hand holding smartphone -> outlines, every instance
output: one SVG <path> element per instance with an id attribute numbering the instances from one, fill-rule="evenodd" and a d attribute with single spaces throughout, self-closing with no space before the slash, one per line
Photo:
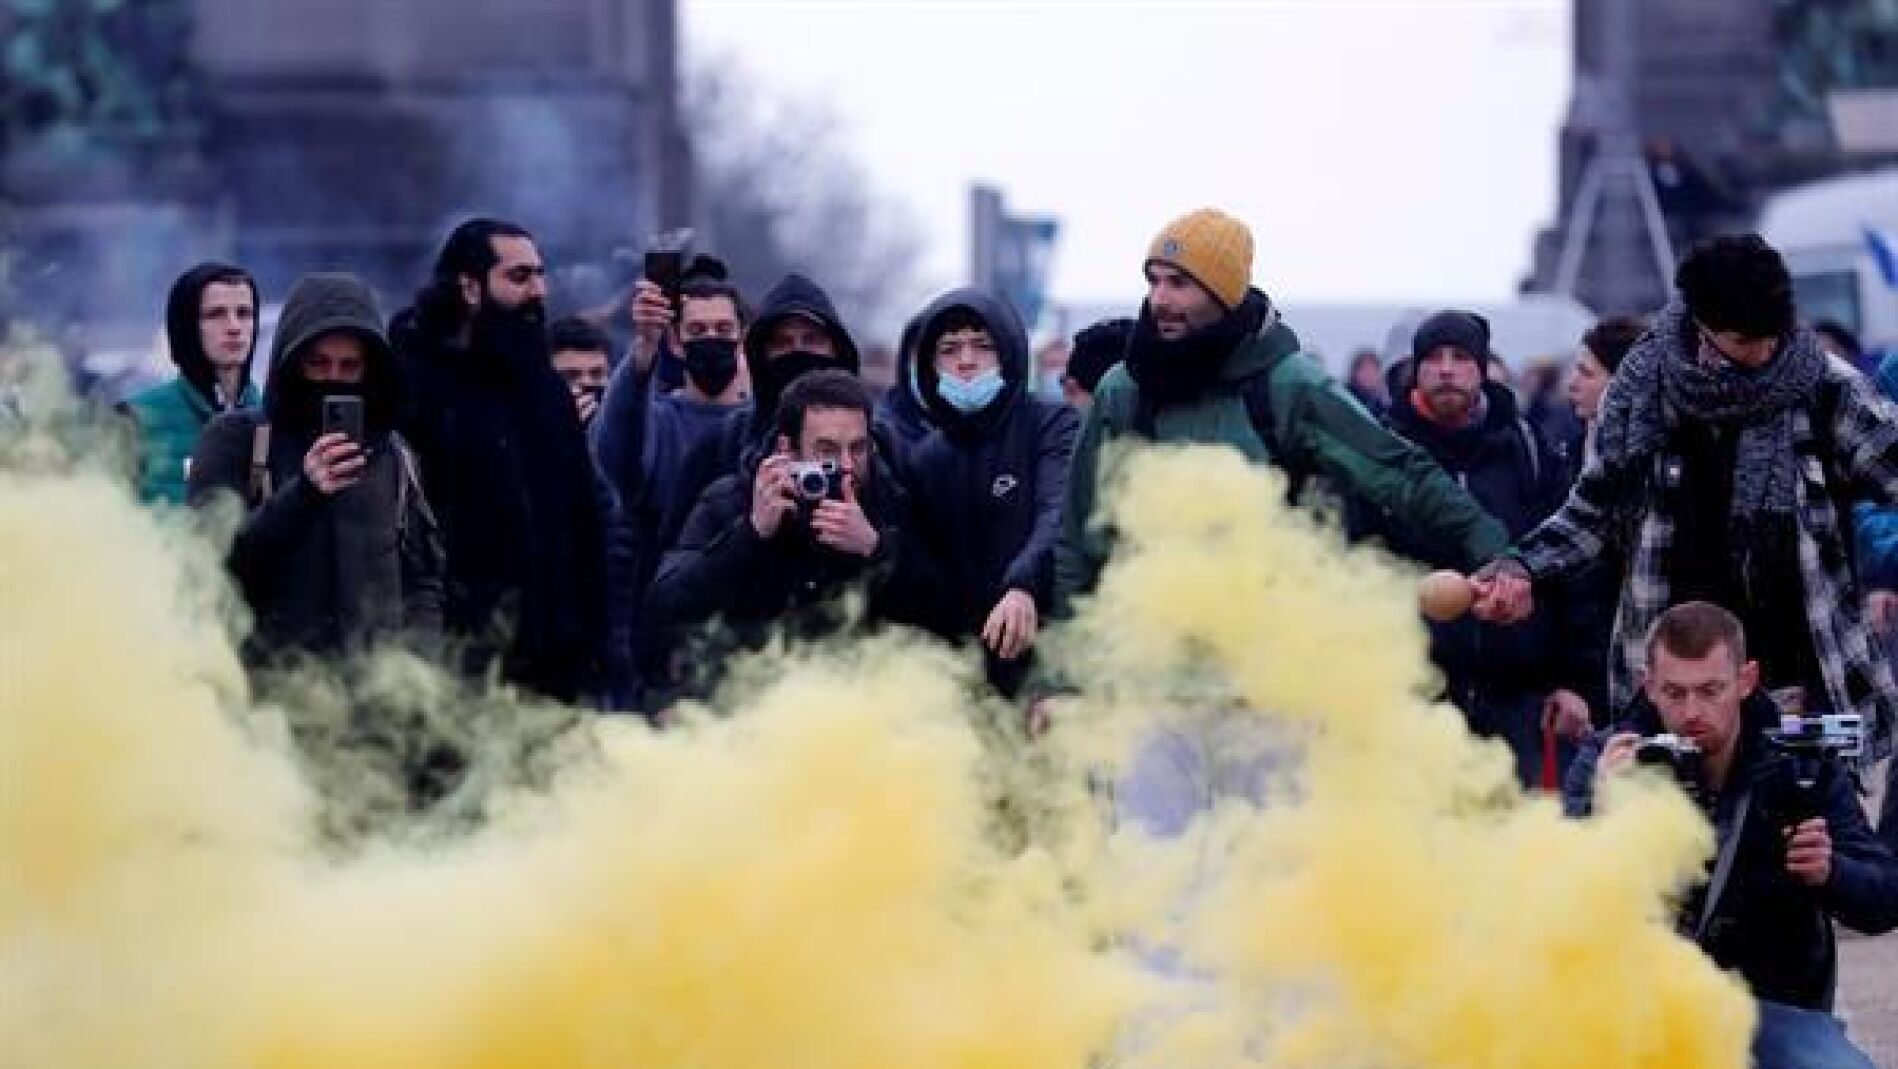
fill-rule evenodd
<path id="1" fill-rule="evenodd" d="M 323 398 L 321 404 L 321 433 L 304 458 L 304 475 L 319 492 L 325 495 L 333 495 L 354 485 L 360 479 L 366 460 L 363 402 L 360 397 L 330 395 Z"/>
<path id="2" fill-rule="evenodd" d="M 341 434 L 359 447 L 363 445 L 365 437 L 363 401 L 361 397 L 344 395 L 328 395 L 323 398 L 321 405 L 321 434 Z"/>

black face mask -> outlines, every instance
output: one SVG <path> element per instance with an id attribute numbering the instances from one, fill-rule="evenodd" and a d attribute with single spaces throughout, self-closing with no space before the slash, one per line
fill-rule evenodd
<path id="1" fill-rule="evenodd" d="M 795 350 L 753 364 L 754 395 L 763 405 L 774 411 L 777 402 L 792 382 L 807 373 L 822 370 L 852 371 L 851 367 L 843 358 L 801 350 Z"/>
<path id="2" fill-rule="evenodd" d="M 285 396 L 282 411 L 294 430 L 313 435 L 319 432 L 322 424 L 323 399 L 333 397 L 349 397 L 366 399 L 366 390 L 362 383 L 313 382 L 298 374 L 285 376 L 282 380 Z"/>
<path id="3" fill-rule="evenodd" d="M 700 338 L 684 342 L 683 362 L 686 375 L 697 388 L 709 396 L 717 396 L 723 393 L 736 376 L 738 368 L 738 344 L 734 339 Z"/>

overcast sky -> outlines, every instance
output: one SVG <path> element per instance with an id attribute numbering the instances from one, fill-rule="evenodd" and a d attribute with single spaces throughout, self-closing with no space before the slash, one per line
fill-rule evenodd
<path id="1" fill-rule="evenodd" d="M 966 273 L 967 184 L 978 179 L 1001 184 L 1014 211 L 1056 214 L 1063 223 L 1050 286 L 1056 302 L 1123 300 L 1136 292 L 1145 244 L 1166 219 L 1203 204 L 1226 208 L 1250 223 L 1258 245 L 1254 278 L 1283 302 L 1506 300 L 1528 267 L 1532 234 L 1553 210 L 1556 132 L 1568 94 L 1568 3 L 1557 0 L 681 0 L 687 55 L 733 55 L 767 86 L 826 100 L 844 121 L 850 143 L 886 193 L 909 208 L 928 239 L 930 284 L 958 283 Z"/>

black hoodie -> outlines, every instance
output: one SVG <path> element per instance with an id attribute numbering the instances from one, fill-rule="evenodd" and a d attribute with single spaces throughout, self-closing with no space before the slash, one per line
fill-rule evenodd
<path id="1" fill-rule="evenodd" d="M 177 377 L 153 385 L 126 399 L 122 409 L 133 420 L 137 435 L 140 499 L 149 502 L 182 503 L 185 499 L 186 465 L 210 419 L 228 408 L 254 406 L 258 397 L 250 379 L 250 364 L 255 351 L 246 354 L 240 396 L 227 401 L 219 396 L 216 371 L 203 347 L 200 317 L 203 291 L 213 282 L 243 283 L 249 287 L 254 305 L 257 294 L 255 283 L 242 270 L 225 264 L 205 263 L 186 271 L 173 285 L 167 299 L 165 317 L 170 356 L 180 372 Z"/>
<path id="2" fill-rule="evenodd" d="M 431 644 L 440 630 L 443 565 L 440 536 L 415 475 L 413 460 L 402 455 L 389 430 L 398 404 L 396 364 L 372 293 L 358 278 L 337 274 L 312 274 L 298 281 L 286 301 L 274 341 L 264 409 L 225 413 L 209 424 L 193 460 L 187 497 L 199 505 L 221 489 L 240 495 L 251 507 L 232 544 L 229 564 L 257 619 L 250 651 L 264 657 L 292 651 L 336 653 L 403 634 Z M 351 391 L 306 382 L 299 359 L 311 341 L 340 330 L 362 339 L 366 362 L 362 393 L 368 462 L 358 483 L 334 495 L 323 495 L 303 477 L 303 461 L 321 430 L 317 415 L 322 395 Z M 263 420 L 268 420 L 269 497 L 252 501 L 251 453 Z"/>
<path id="3" fill-rule="evenodd" d="M 1032 396 L 1031 361 L 1025 330 L 1013 308 L 984 290 L 960 288 L 937 299 L 921 315 L 916 347 L 917 382 L 936 428 L 912 450 L 907 470 L 918 547 L 946 573 L 946 601 L 935 629 L 954 641 L 978 636 L 993 607 L 1009 589 L 1030 593 L 1044 619 L 1052 610 L 1055 548 L 1060 533 L 1069 467 L 1079 430 L 1079 416 L 1068 406 Z M 932 352 L 948 317 L 960 309 L 983 320 L 995 345 L 1005 385 L 994 401 L 979 413 L 965 414 L 944 402 Z M 1004 665 L 989 657 L 989 679 L 1007 694 L 1018 687 L 1025 664 Z"/>
<path id="4" fill-rule="evenodd" d="M 906 453 L 927 437 L 933 426 L 930 415 L 915 391 L 916 346 L 923 323 L 920 313 L 905 325 L 896 354 L 895 381 L 879 402 L 876 413 L 877 421 L 888 429 L 897 446 Z"/>
<path id="5" fill-rule="evenodd" d="M 237 400 L 219 398 L 217 373 L 203 347 L 200 318 L 203 292 L 212 282 L 241 280 L 250 289 L 254 310 L 258 312 L 258 291 L 254 280 L 240 268 L 223 263 L 207 262 L 191 268 L 175 282 L 169 294 L 166 309 L 166 327 L 170 356 L 182 376 L 214 410 L 233 408 Z M 255 333 L 251 349 L 246 355 L 241 383 L 249 384 L 255 352 Z"/>
<path id="6" fill-rule="evenodd" d="M 752 406 L 731 413 L 720 433 L 701 440 L 685 458 L 671 498 L 662 509 L 657 547 L 663 551 L 676 543 L 687 519 L 710 484 L 769 451 L 779 400 L 792 377 L 782 374 L 791 356 L 769 359 L 764 355 L 774 328 L 790 317 L 801 317 L 817 323 L 833 338 L 835 358 L 819 362 L 798 360 L 798 373 L 823 367 L 860 374 L 860 357 L 855 343 L 825 291 L 806 277 L 792 273 L 779 282 L 767 295 L 746 334 L 744 348 L 752 385 Z"/>

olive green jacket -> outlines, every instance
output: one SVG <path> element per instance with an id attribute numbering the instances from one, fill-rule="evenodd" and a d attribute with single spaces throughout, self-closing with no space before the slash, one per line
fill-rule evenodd
<path id="1" fill-rule="evenodd" d="M 1156 442 L 1222 444 L 1238 450 L 1254 463 L 1277 463 L 1296 478 L 1322 477 L 1334 490 L 1376 510 L 1388 524 L 1417 532 L 1428 542 L 1456 549 L 1446 555 L 1473 569 L 1507 548 L 1507 533 L 1426 453 L 1386 429 L 1359 405 L 1318 363 L 1301 352 L 1294 332 L 1274 321 L 1230 354 L 1214 389 L 1189 403 L 1160 408 L 1152 414 L 1151 437 Z M 1074 597 L 1091 591 L 1112 549 L 1113 532 L 1096 520 L 1097 496 L 1102 482 L 1104 449 L 1113 442 L 1143 433 L 1137 425 L 1140 391 L 1123 364 L 1103 378 L 1086 419 L 1070 472 L 1062 532 L 1056 554 L 1057 612 L 1066 612 Z M 1270 410 L 1271 441 L 1257 428 L 1246 403 L 1247 381 L 1265 375 L 1266 400 Z"/>

